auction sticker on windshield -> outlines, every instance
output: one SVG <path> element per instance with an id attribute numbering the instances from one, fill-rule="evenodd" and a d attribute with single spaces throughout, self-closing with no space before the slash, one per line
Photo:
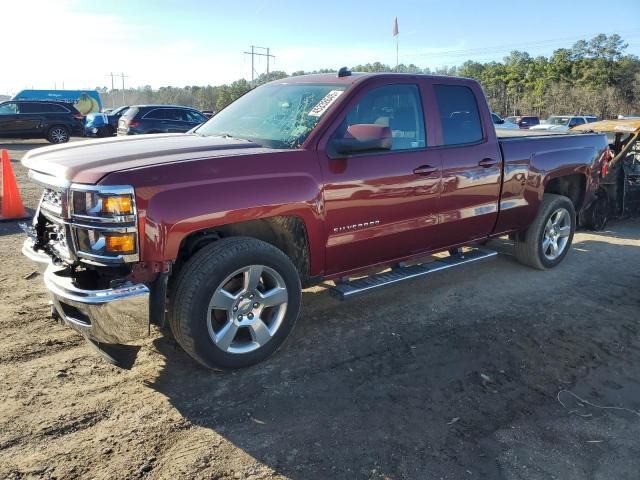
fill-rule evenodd
<path id="1" fill-rule="evenodd" d="M 322 116 L 325 112 L 337 99 L 345 91 L 339 90 L 332 90 L 312 108 L 308 114 L 310 116 L 318 117 Z"/>

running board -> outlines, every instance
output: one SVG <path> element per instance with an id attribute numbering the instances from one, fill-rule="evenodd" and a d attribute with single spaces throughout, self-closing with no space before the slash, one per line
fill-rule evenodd
<path id="1" fill-rule="evenodd" d="M 426 263 L 414 264 L 407 266 L 403 264 L 388 271 L 357 279 L 337 282 L 334 287 L 330 290 L 331 295 L 337 297 L 342 301 L 360 294 L 365 293 L 377 288 L 384 287 L 398 283 L 402 281 L 425 276 L 440 271 L 480 261 L 496 256 L 498 252 L 489 250 L 476 248 L 467 251 L 446 257 L 437 258 L 433 261 Z"/>

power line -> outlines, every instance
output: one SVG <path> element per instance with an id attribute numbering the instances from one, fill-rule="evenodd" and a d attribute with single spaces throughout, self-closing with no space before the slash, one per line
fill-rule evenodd
<path id="1" fill-rule="evenodd" d="M 489 46 L 470 49 L 455 49 L 437 52 L 426 52 L 400 55 L 405 58 L 416 57 L 425 57 L 438 58 L 447 57 L 452 58 L 477 55 L 488 55 L 503 52 L 508 52 L 515 49 L 524 48 L 529 49 L 539 47 L 565 46 L 567 42 L 583 40 L 590 35 L 582 35 L 578 37 L 575 36 L 543 40 L 535 42 L 527 42 L 526 44 L 496 45 Z M 640 32 L 639 30 L 624 32 L 617 32 L 625 43 L 627 39 L 640 37 Z M 593 34 L 592 37 L 599 34 Z"/>
<path id="2" fill-rule="evenodd" d="M 251 55 L 251 83 L 253 86 L 256 72 L 255 69 L 255 65 L 254 56 L 262 56 L 266 57 L 266 68 L 267 79 L 268 81 L 270 72 L 269 68 L 270 62 L 270 58 L 275 58 L 275 56 L 270 54 L 270 47 L 262 47 L 251 45 L 251 52 L 243 52 L 244 54 Z M 256 49 L 259 49 L 267 53 L 262 53 L 256 52 Z"/>

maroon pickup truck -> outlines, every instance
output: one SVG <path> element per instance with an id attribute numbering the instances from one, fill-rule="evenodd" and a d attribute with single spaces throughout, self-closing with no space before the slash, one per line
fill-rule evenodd
<path id="1" fill-rule="evenodd" d="M 557 266 L 569 250 L 576 225 L 576 213 L 592 203 L 607 150 L 605 135 L 585 134 L 497 139 L 489 109 L 479 83 L 467 79 L 405 74 L 352 74 L 344 69 L 337 75 L 312 75 L 278 80 L 254 89 L 190 133 L 157 135 L 78 142 L 31 151 L 23 160 L 33 180 L 45 189 L 22 252 L 45 268 L 44 282 L 51 295 L 54 314 L 84 335 L 90 342 L 117 359 L 117 346 L 149 334 L 151 324 L 170 327 L 178 343 L 196 360 L 209 368 L 232 369 L 260 362 L 276 351 L 292 329 L 300 312 L 301 288 L 334 279 L 333 293 L 342 299 L 386 285 L 486 258 L 496 253 L 477 246 L 490 238 L 508 234 L 514 241 L 517 260 L 540 270 Z"/>

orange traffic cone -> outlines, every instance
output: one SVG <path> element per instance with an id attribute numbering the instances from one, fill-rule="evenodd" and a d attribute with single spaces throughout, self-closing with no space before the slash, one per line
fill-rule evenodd
<path id="1" fill-rule="evenodd" d="M 2 192 L 1 199 L 2 207 L 0 220 L 8 220 L 25 218 L 26 214 L 24 206 L 22 202 L 17 184 L 7 150 L 1 150 Z"/>

